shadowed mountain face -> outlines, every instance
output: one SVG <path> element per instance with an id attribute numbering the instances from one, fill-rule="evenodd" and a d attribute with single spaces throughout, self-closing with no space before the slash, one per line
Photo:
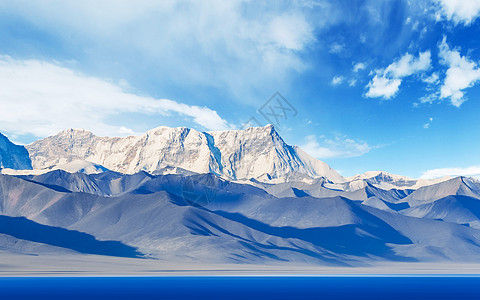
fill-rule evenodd
<path id="1" fill-rule="evenodd" d="M 0 175 L 0 212 L 4 217 L 2 223 L 4 233 L 25 240 L 85 253 L 99 253 L 100 249 L 110 249 L 102 254 L 126 256 L 134 255 L 136 249 L 143 254 L 160 259 L 205 262 L 263 263 L 268 262 L 297 262 L 330 265 L 360 265 L 379 260 L 402 261 L 426 261 L 437 260 L 478 261 L 480 250 L 480 232 L 475 225 L 478 219 L 478 198 L 456 195 L 452 198 L 433 200 L 440 193 L 475 193 L 479 184 L 475 181 L 464 179 L 443 182 L 430 189 L 425 189 L 420 193 L 403 190 L 384 190 L 368 184 L 355 192 L 334 189 L 321 180 L 311 184 L 290 182 L 280 185 L 234 183 L 210 174 L 185 176 L 181 175 L 152 175 L 143 172 L 127 175 L 109 171 L 98 174 L 69 173 L 57 170 L 42 175 L 16 176 Z M 419 195 L 428 200 L 420 201 Z"/>
<path id="2" fill-rule="evenodd" d="M 69 249 L 84 254 L 92 254 L 125 257 L 141 257 L 140 253 L 133 247 L 128 246 L 116 241 L 98 241 L 92 235 L 62 228 L 39 224 L 23 217 L 16 217 L 0 216 L 0 233 L 12 236 L 18 239 Z"/>
<path id="3" fill-rule="evenodd" d="M 423 204 L 416 206 L 404 211 L 405 215 L 421 218 L 426 218 L 440 220 L 473 227 L 479 229 L 480 229 L 480 199 L 461 195 L 452 195 L 435 201 L 430 203 Z"/>
<path id="4" fill-rule="evenodd" d="M 15 169 L 19 170 L 28 169 L 32 169 L 32 163 L 30 159 L 29 154 L 25 147 L 16 145 L 9 141 L 7 137 L 6 137 L 0 133 L 0 169 L 5 168 Z"/>

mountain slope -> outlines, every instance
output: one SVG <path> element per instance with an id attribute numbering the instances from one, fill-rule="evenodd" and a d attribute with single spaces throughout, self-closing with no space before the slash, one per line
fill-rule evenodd
<path id="1" fill-rule="evenodd" d="M 16 145 L 9 141 L 8 138 L 0 133 L 0 169 L 5 168 L 21 170 L 22 169 L 32 169 L 32 164 L 29 155 L 28 151 L 22 146 Z"/>
<path id="2" fill-rule="evenodd" d="M 342 182 L 343 178 L 326 164 L 313 158 L 298 148 L 287 145 L 271 125 L 241 130 L 210 132 L 199 132 L 193 129 L 160 127 L 149 131 L 143 135 L 120 138 L 98 137 L 87 131 L 70 129 L 53 136 L 35 142 L 27 146 L 35 169 L 51 168 L 58 165 L 63 165 L 79 160 L 95 163 L 113 171 L 129 174 L 146 171 L 152 174 L 170 172 L 174 172 L 178 169 L 199 173 L 213 173 L 231 179 L 238 180 L 254 178 L 263 181 L 277 180 L 284 181 L 290 178 L 307 179 L 325 177 L 334 182 Z"/>
<path id="3" fill-rule="evenodd" d="M 466 196 L 456 195 L 448 196 L 430 203 L 419 205 L 401 212 L 402 214 L 419 218 L 425 218 L 441 220 L 458 224 L 464 224 L 475 228 L 480 229 L 480 199 Z"/>
<path id="4" fill-rule="evenodd" d="M 439 260 L 476 261 L 480 252 L 480 230 L 453 223 L 406 216 L 391 210 L 379 210 L 339 196 L 319 198 L 309 196 L 276 198 L 262 189 L 246 184 L 233 183 L 208 174 L 190 176 L 176 175 L 153 176 L 146 173 L 127 175 L 111 172 L 96 174 L 72 174 L 60 171 L 55 171 L 36 177 L 22 178 L 0 174 L 0 214 L 11 217 L 25 217 L 41 225 L 58 227 L 89 234 L 99 241 L 118 241 L 150 257 L 171 260 L 223 263 L 303 262 L 327 265 L 357 265 L 379 260 L 408 261 Z M 74 192 L 58 185 L 62 180 L 69 183 L 63 186 L 83 187 L 86 192 Z M 117 182 L 116 193 L 111 192 L 112 182 Z M 100 196 L 97 191 L 112 193 L 108 197 Z M 79 179 L 91 183 L 77 185 Z M 43 179 L 46 183 L 35 182 L 34 179 Z M 91 189 L 94 183 L 100 189 Z"/>
<path id="5" fill-rule="evenodd" d="M 138 257 L 141 255 L 136 252 L 135 248 L 127 246 L 117 241 L 98 241 L 93 236 L 83 233 L 58 227 L 42 225 L 22 217 L 10 217 L 0 215 L 0 234 L 8 235 L 26 241 L 72 250 L 81 253 L 125 257 Z"/>
<path id="6" fill-rule="evenodd" d="M 452 195 L 460 195 L 473 197 L 480 198 L 480 182 L 476 179 L 465 177 L 457 177 L 452 179 L 435 184 L 427 186 L 422 187 L 414 191 L 401 201 L 408 202 L 412 206 L 420 205 L 440 199 Z"/>

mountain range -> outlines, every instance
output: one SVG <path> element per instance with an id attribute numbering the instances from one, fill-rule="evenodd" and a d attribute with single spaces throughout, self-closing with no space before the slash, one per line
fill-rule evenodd
<path id="1" fill-rule="evenodd" d="M 433 261 L 479 262 L 480 254 L 480 182 L 473 178 L 462 177 L 419 180 L 381 172 L 371 172 L 347 178 L 295 146 L 287 145 L 272 125 L 242 130 L 200 132 L 192 129 L 160 127 L 141 135 L 122 138 L 98 137 L 89 131 L 70 129 L 22 147 L 13 144 L 0 135 L 0 161 L 3 168 L 0 177 L 0 251 L 36 254 L 67 253 L 74 255 L 80 253 L 168 260 L 216 263 L 280 263 L 287 262 L 342 266 L 358 266 L 380 261 L 420 262 Z"/>
<path id="2" fill-rule="evenodd" d="M 34 169 L 43 169 L 71 163 L 78 160 L 95 163 L 113 171 L 129 174 L 145 171 L 151 174 L 164 174 L 180 172 L 184 170 L 196 173 L 212 173 L 233 180 L 254 178 L 258 180 L 282 180 L 291 176 L 295 177 L 302 176 L 313 178 L 323 177 L 335 181 L 342 181 L 343 178 L 326 164 L 313 158 L 298 148 L 287 145 L 271 125 L 263 127 L 251 128 L 241 131 L 199 132 L 193 129 L 160 127 L 149 131 L 143 135 L 118 138 L 98 137 L 89 131 L 71 129 L 33 143 L 27 146 Z"/>

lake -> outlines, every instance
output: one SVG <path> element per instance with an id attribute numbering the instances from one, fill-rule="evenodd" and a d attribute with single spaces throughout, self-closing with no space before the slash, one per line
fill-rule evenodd
<path id="1" fill-rule="evenodd" d="M 0 278 L 0 299 L 140 299 L 264 299 L 422 299 L 480 299 L 480 276 L 427 276 L 264 276 L 223 276 L 183 276 L 161 277 L 6 277 Z"/>

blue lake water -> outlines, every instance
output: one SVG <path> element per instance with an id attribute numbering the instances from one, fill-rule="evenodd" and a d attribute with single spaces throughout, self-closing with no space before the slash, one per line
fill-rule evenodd
<path id="1" fill-rule="evenodd" d="M 457 276 L 383 277 L 378 276 L 300 277 L 275 276 L 265 277 L 218 277 L 214 276 L 202 277 L 187 277 L 82 277 L 0 278 L 0 299 L 156 299 L 277 299 L 460 299 L 480 299 L 480 277 L 474 276 L 461 277 Z"/>

